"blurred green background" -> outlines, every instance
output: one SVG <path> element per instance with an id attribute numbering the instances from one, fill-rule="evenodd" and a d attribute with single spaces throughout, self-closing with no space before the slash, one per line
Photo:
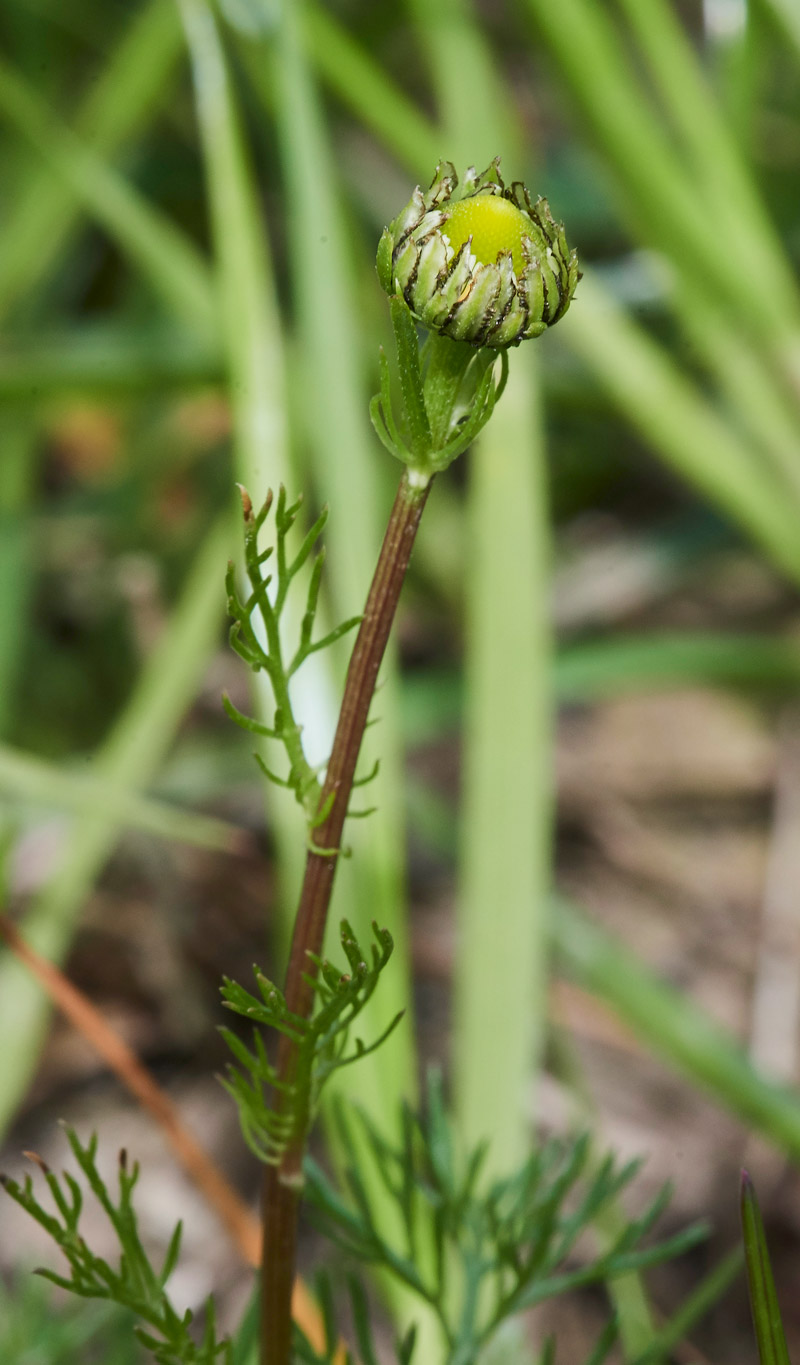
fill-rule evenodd
<path id="1" fill-rule="evenodd" d="M 800 795 L 800 304 L 795 273 L 800 241 L 800 18 L 791 0 L 406 0 L 179 0 L 116 3 L 7 0 L 0 12 L 0 792 L 7 914 L 97 1002 L 191 1112 L 216 1113 L 216 979 L 261 959 L 279 977 L 303 849 L 293 812 L 261 789 L 248 744 L 220 712 L 223 687 L 244 709 L 264 704 L 225 649 L 223 574 L 237 548 L 236 481 L 259 497 L 279 482 L 330 508 L 326 594 L 334 620 L 360 609 L 398 474 L 365 416 L 389 326 L 373 263 L 379 232 L 442 158 L 481 168 L 500 153 L 503 173 L 548 197 L 585 269 L 571 312 L 552 334 L 511 354 L 512 381 L 491 428 L 431 496 L 369 742 L 382 761 L 377 814 L 355 828 L 335 907 L 364 927 L 374 915 L 397 937 L 396 968 L 376 1019 L 415 998 L 417 1015 L 353 1081 L 361 1101 L 386 1123 L 428 1059 L 447 1060 L 463 1139 L 492 1135 L 498 1169 L 521 1152 L 532 1117 L 553 1128 L 589 1111 L 605 1138 L 643 1152 L 678 1184 L 677 1213 L 712 1213 L 730 1242 L 739 1161 L 761 1162 L 761 1202 L 789 1246 L 798 1227 L 800 948 Z M 47 1132 L 56 1112 L 123 1127 L 134 1121 L 87 1047 L 53 1019 L 38 987 L 4 950 L 0 960 L 0 1121 L 12 1154 Z M 313 751 L 325 760 L 345 659 L 340 655 L 303 682 L 302 708 Z M 706 1330 L 705 1352 L 737 1360 L 749 1350 L 740 1296 Z M 628 1303 L 630 1347 L 672 1311 L 687 1285 L 664 1282 L 649 1305 Z M 245 1193 L 256 1188 L 232 1127 L 208 1135 Z M 188 1301 L 220 1270 L 199 1260 Z M 30 1359 L 12 1343 L 3 1359 Z"/>

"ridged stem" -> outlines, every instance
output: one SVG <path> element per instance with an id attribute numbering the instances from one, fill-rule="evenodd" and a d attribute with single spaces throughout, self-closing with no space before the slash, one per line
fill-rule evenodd
<path id="1" fill-rule="evenodd" d="M 314 975 L 310 954 L 321 955 L 342 835 L 359 754 L 380 667 L 384 655 L 415 538 L 431 483 L 414 480 L 413 473 L 404 472 L 393 506 L 348 669 L 343 700 L 320 803 L 321 810 L 331 803 L 326 819 L 313 831 L 314 850 L 309 851 L 293 935 L 284 993 L 289 1010 L 307 1018 L 313 1009 L 314 991 L 306 977 Z M 263 1194 L 263 1234 L 261 1325 L 261 1365 L 289 1365 L 291 1345 L 291 1299 L 295 1270 L 298 1208 L 302 1178 L 305 1124 L 297 1124 L 298 1138 L 289 1144 L 279 1165 L 266 1167 Z M 278 1074 L 281 1082 L 291 1084 L 297 1051 L 291 1041 L 282 1037 L 278 1052 Z"/>

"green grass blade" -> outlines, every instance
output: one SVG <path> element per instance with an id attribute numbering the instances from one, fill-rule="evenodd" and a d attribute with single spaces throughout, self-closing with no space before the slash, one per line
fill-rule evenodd
<path id="1" fill-rule="evenodd" d="M 437 163 L 444 155 L 441 138 L 411 99 L 386 79 L 385 74 L 368 54 L 352 38 L 340 22 L 320 3 L 305 4 L 304 29 L 307 52 L 321 79 L 342 99 L 359 120 L 372 129 L 382 144 L 402 162 L 419 167 L 419 172 L 431 176 Z"/>
<path id="2" fill-rule="evenodd" d="M 734 328 L 712 297 L 696 285 L 692 291 L 678 290 L 678 317 L 683 328 L 714 378 L 733 419 L 763 453 L 763 467 L 765 479 L 772 472 L 794 502 L 800 506 L 800 459 L 798 455 L 799 425 L 797 411 L 791 403 L 774 366 L 766 362 L 745 330 Z"/>
<path id="3" fill-rule="evenodd" d="M 242 844 L 242 831 L 229 822 L 182 809 L 166 802 L 144 797 L 127 788 L 105 780 L 91 772 L 73 772 L 0 744 L 0 791 L 9 798 L 72 815 L 95 816 L 105 814 L 124 826 L 163 838 L 211 849 L 230 851 Z"/>
<path id="4" fill-rule="evenodd" d="M 26 1268 L 17 1267 L 9 1283 L 0 1284 L 0 1357 L 6 1365 L 71 1365 L 80 1360 L 88 1361 L 99 1357 L 116 1365 L 134 1365 L 142 1359 L 133 1332 L 132 1314 L 112 1303 L 82 1299 L 65 1304 L 53 1288 Z"/>
<path id="5" fill-rule="evenodd" d="M 524 1155 L 529 1142 L 530 1105 L 524 1104 L 538 1070 L 545 1029 L 551 839 L 552 646 L 549 624 L 548 510 L 537 353 L 529 348 L 516 355 L 506 394 L 473 453 L 468 515 L 472 529 L 473 619 L 467 633 L 468 719 L 465 736 L 466 776 L 461 841 L 459 949 L 454 986 L 456 1026 L 454 1034 L 455 1110 L 459 1138 L 468 1143 L 492 1137 L 489 1162 L 499 1173 Z M 431 55 L 438 99 L 449 131 L 465 163 L 487 161 L 500 150 L 509 153 L 512 167 L 520 158 L 520 135 L 467 0 L 437 14 L 419 0 L 413 0 L 422 35 Z M 626 1341 L 649 1331 L 649 1304 L 637 1276 L 627 1276 L 615 1301 Z"/>
<path id="6" fill-rule="evenodd" d="M 454 162 L 459 175 L 471 165 L 482 171 L 496 155 L 504 156 L 504 172 L 511 178 L 520 174 L 521 141 L 515 116 L 504 85 L 495 68 L 490 51 L 476 18 L 472 0 L 450 0 L 447 5 L 432 5 L 426 0 L 407 0 L 408 8 L 415 21 L 420 45 L 428 60 L 441 128 L 440 140 L 446 145 L 439 153 Z"/>
<path id="7" fill-rule="evenodd" d="M 470 454 L 469 540 L 471 590 L 468 595 L 464 785 L 459 886 L 459 938 L 454 983 L 454 1110 L 459 1140 L 468 1146 L 490 1137 L 489 1169 L 504 1173 L 524 1156 L 530 1142 L 530 1094 L 539 1065 L 545 1029 L 549 935 L 547 890 L 551 873 L 552 653 L 549 619 L 549 525 L 537 353 L 528 348 L 514 355 L 507 389 L 491 422 Z M 459 161 L 479 165 L 504 152 L 507 173 L 520 158 L 520 135 L 467 0 L 437 12 L 420 0 L 411 1 L 430 58 L 439 108 Z M 628 1329 L 633 1319 L 649 1324 L 649 1308 L 638 1283 L 629 1276 L 619 1306 Z"/>
<path id="8" fill-rule="evenodd" d="M 215 273 L 234 426 L 234 454 L 237 479 L 252 492 L 255 502 L 282 484 L 291 489 L 296 480 L 291 464 L 285 383 L 285 358 L 267 234 L 258 212 L 254 177 L 244 143 L 222 48 L 212 12 L 202 0 L 181 0 L 181 11 L 191 59 L 214 246 Z M 278 849 L 279 902 L 288 908 L 295 904 L 304 858 L 296 813 L 288 802 L 279 799 L 268 803 Z M 333 707 L 322 670 L 310 664 L 298 680 L 304 685 L 298 709 L 311 732 L 317 716 L 328 717 Z M 272 717 L 269 684 L 260 676 L 254 682 L 256 713 L 263 722 Z"/>
<path id="9" fill-rule="evenodd" d="M 641 1356 L 634 1361 L 632 1365 L 658 1365 L 673 1358 L 676 1349 L 716 1305 L 740 1274 L 743 1264 L 743 1255 L 740 1247 L 733 1247 L 700 1281 L 690 1294 L 665 1324 L 660 1327 L 655 1338 Z"/>
<path id="10" fill-rule="evenodd" d="M 182 34 L 176 7 L 168 0 L 146 0 L 131 16 L 129 25 L 123 32 L 117 48 L 108 56 L 93 85 L 88 89 L 75 114 L 75 129 L 102 155 L 107 156 L 133 135 L 145 130 L 167 89 L 182 52 Z"/>
<path id="11" fill-rule="evenodd" d="M 523 1158 L 529 1142 L 530 1101 L 543 1041 L 552 790 L 551 644 L 548 606 L 549 534 L 540 413 L 537 408 L 536 357 L 522 351 L 513 356 L 508 386 L 490 424 L 471 453 L 468 552 L 466 698 L 460 875 L 459 944 L 455 975 L 454 1082 L 460 1136 L 469 1147 L 491 1135 L 491 1167 L 497 1173 L 511 1169 Z"/>
<path id="12" fill-rule="evenodd" d="M 254 180 L 232 96 L 230 82 L 212 13 L 202 0 L 181 0 L 180 5 L 193 69 L 216 262 L 216 272 L 234 415 L 237 475 L 257 500 L 269 487 L 292 483 L 286 414 L 284 356 L 266 232 L 258 212 Z"/>
<path id="13" fill-rule="evenodd" d="M 39 328 L 35 336 L 17 339 L 0 356 L 0 399 L 24 399 L 33 401 L 45 395 L 68 392 L 102 397 L 196 388 L 219 382 L 224 376 L 222 356 L 214 347 L 206 345 L 189 331 L 134 329 L 128 324 L 91 323 L 68 330 L 48 332 Z"/>
<path id="14" fill-rule="evenodd" d="M 233 1339 L 231 1365 L 257 1365 L 258 1359 L 258 1342 L 260 1299 L 258 1288 L 256 1286 L 246 1306 L 238 1328 Z"/>
<path id="15" fill-rule="evenodd" d="M 117 243 L 171 310 L 203 336 L 213 336 L 216 313 L 207 267 L 199 253 L 180 230 L 154 208 L 136 190 L 49 110 L 34 90 L 6 61 L 0 59 L 0 108 L 16 128 Z"/>
<path id="16" fill-rule="evenodd" d="M 249 64 L 249 72 L 266 107 L 274 110 L 286 188 L 287 234 L 300 345 L 297 380 L 313 474 L 333 511 L 326 532 L 332 562 L 325 572 L 332 582 L 337 615 L 349 615 L 362 604 L 379 546 L 378 463 L 386 458 L 376 450 L 367 418 L 363 330 L 360 324 L 355 277 L 339 194 L 333 173 L 334 159 L 301 38 L 304 6 L 280 2 L 281 19 L 274 44 L 265 46 Z"/>
<path id="17" fill-rule="evenodd" d="M 305 433 L 313 481 L 333 510 L 325 532 L 329 553 L 326 575 L 337 618 L 361 610 L 370 582 L 389 505 L 379 496 L 381 463 L 396 468 L 376 445 L 368 420 L 363 337 L 345 222 L 334 171 L 335 157 L 325 132 L 323 112 L 303 43 L 303 5 L 296 0 L 282 0 L 271 69 L 275 87 L 275 114 L 287 190 L 289 242 L 302 364 L 301 391 L 312 397 L 303 405 L 311 420 Z M 331 947 L 336 941 L 337 905 L 355 917 L 354 928 L 366 936 L 373 917 L 390 930 L 395 942 L 393 965 L 364 1022 L 366 1033 L 381 1031 L 375 1026 L 409 1005 L 410 973 L 404 878 L 404 814 L 402 804 L 402 760 L 398 720 L 395 659 L 393 648 L 384 662 L 378 713 L 381 722 L 367 736 L 359 766 L 366 773 L 380 757 L 380 772 L 369 790 L 369 804 L 379 808 L 363 828 L 347 828 L 354 857 L 339 868 L 331 924 Z M 399 1095 L 413 1096 L 416 1081 L 411 1017 L 377 1055 L 358 1066 L 347 1087 L 378 1121 L 395 1112 Z"/>
<path id="18" fill-rule="evenodd" d="M 149 118 L 172 73 L 181 49 L 181 33 L 173 0 L 151 0 L 136 13 L 114 53 L 77 110 L 74 125 L 77 133 L 100 155 L 110 157 L 121 144 L 138 133 Z M 63 249 L 81 208 L 69 183 L 46 166 L 35 164 L 6 209 L 0 233 L 0 317 L 11 305 L 25 296 L 45 275 Z"/>
<path id="19" fill-rule="evenodd" d="M 408 170 L 410 174 L 426 182 L 431 179 L 436 165 L 446 154 L 443 135 L 427 117 L 415 108 L 415 117 L 408 121 L 404 115 L 406 96 L 368 52 L 355 41 L 336 17 L 326 10 L 322 12 L 316 3 L 308 3 L 305 31 L 306 50 L 320 77 L 332 93 Z M 335 62 L 321 52 L 323 41 L 329 39 L 335 50 L 344 48 L 348 54 L 343 63 Z M 357 85 L 362 80 L 370 93 L 370 99 L 364 99 Z"/>
<path id="20" fill-rule="evenodd" d="M 730 242 L 739 259 L 757 265 L 757 290 L 779 295 L 785 302 L 788 323 L 798 315 L 797 285 L 782 245 L 708 83 L 686 33 L 666 0 L 641 5 L 634 0 L 617 0 L 640 46 L 668 114 L 689 156 L 697 194 L 705 201 L 720 238 L 720 251 Z M 717 306 L 714 295 L 696 281 L 691 289 L 680 290 L 678 316 L 711 358 L 722 386 L 758 439 L 763 435 L 793 497 L 800 500 L 800 462 L 797 457 L 797 404 L 789 416 L 787 390 L 779 384 L 775 369 L 752 345 L 751 328 L 735 329 Z"/>
<path id="21" fill-rule="evenodd" d="M 770 14 L 800 58 L 800 11 L 797 7 L 794 0 L 760 0 L 762 7 Z"/>
<path id="22" fill-rule="evenodd" d="M 460 1139 L 469 1146 L 491 1136 L 491 1169 L 504 1172 L 524 1155 L 529 1139 L 529 1097 L 538 1067 L 544 1030 L 547 965 L 547 892 L 551 851 L 551 644 L 549 628 L 549 530 L 537 352 L 527 346 L 512 356 L 509 383 L 493 418 L 470 454 L 469 528 L 470 616 L 467 623 L 465 766 L 459 897 L 459 947 L 454 986 L 454 1061 L 456 1118 Z M 432 70 L 435 93 L 451 154 L 462 168 L 474 163 L 479 169 L 500 152 L 506 157 L 505 171 L 515 173 L 522 149 L 519 129 L 469 0 L 459 0 L 444 10 L 411 0 L 420 40 Z"/>
<path id="23" fill-rule="evenodd" d="M 747 1172 L 742 1171 L 740 1204 L 743 1240 L 751 1309 L 759 1355 L 760 1365 L 790 1365 L 781 1315 L 776 1293 L 764 1227 L 754 1187 Z"/>
<path id="24" fill-rule="evenodd" d="M 103 781 L 134 791 L 148 785 L 161 764 L 217 639 L 225 602 L 219 570 L 229 556 L 232 524 L 227 514 L 208 535 L 191 570 L 180 601 L 168 625 L 161 643 L 148 660 L 131 700 L 93 762 L 93 770 Z M 117 838 L 119 822 L 115 816 L 104 813 L 81 817 L 76 823 L 63 861 L 55 877 L 35 899 L 21 924 L 26 938 L 39 953 L 56 962 L 64 960 L 84 903 Z M 5 1132 L 34 1072 L 46 1029 L 50 1008 L 27 970 L 6 952 L 0 955 L 0 1035 L 4 1040 L 3 1068 L 0 1077 L 0 1132 Z"/>
<path id="25" fill-rule="evenodd" d="M 784 346 L 789 361 L 794 352 L 797 330 L 795 291 L 759 294 L 758 307 L 753 306 L 753 280 L 758 278 L 758 263 L 741 251 L 740 245 L 708 211 L 697 186 L 691 180 L 627 62 L 614 25 L 606 11 L 589 0 L 562 0 L 557 9 L 547 0 L 528 0 L 528 7 L 572 93 L 613 168 L 640 228 L 671 257 L 688 278 L 713 287 L 746 324 L 771 347 L 776 341 Z"/>
<path id="26" fill-rule="evenodd" d="M 789 319 L 798 315 L 797 284 L 778 236 L 708 84 L 690 40 L 668 0 L 648 0 L 647 5 L 634 0 L 617 0 L 646 60 L 669 117 L 678 132 L 691 161 L 698 194 L 707 202 L 717 230 L 724 223 L 724 235 L 735 243 L 739 257 L 757 264 L 759 291 L 780 293 Z"/>
<path id="27" fill-rule="evenodd" d="M 800 683 L 800 647 L 795 641 L 766 635 L 679 633 L 669 632 L 604 638 L 565 646 L 558 656 L 556 666 L 556 688 L 559 699 L 568 702 L 593 700 L 651 688 L 661 689 L 690 685 L 733 685 L 762 687 L 772 689 L 795 689 Z"/>
<path id="28" fill-rule="evenodd" d="M 582 0 L 570 0 L 554 25 L 552 9 L 534 0 L 534 8 L 574 94 L 618 176 L 644 235 L 667 252 L 680 275 L 675 307 L 678 318 L 704 353 L 738 415 L 763 445 L 786 492 L 796 504 L 800 493 L 800 463 L 797 458 L 796 358 L 798 346 L 798 293 L 791 269 L 750 174 L 742 160 L 681 27 L 663 0 L 642 6 L 634 0 L 618 0 L 650 66 L 656 87 L 689 156 L 678 162 L 663 124 L 651 111 L 608 14 Z M 704 245 L 690 223 L 700 212 Z M 765 482 L 772 482 L 768 460 L 764 462 Z M 738 313 L 740 323 L 731 322 L 731 307 Z"/>
<path id="29" fill-rule="evenodd" d="M 28 625 L 28 613 L 35 573 L 30 508 L 32 489 L 37 467 L 37 432 L 28 415 L 21 413 L 9 413 L 1 423 L 3 472 L 0 481 L 0 735 L 8 735 L 12 730 L 16 707 L 16 696 L 20 678 L 20 667 Z"/>
<path id="30" fill-rule="evenodd" d="M 752 451 L 702 396 L 694 383 L 674 365 L 667 353 L 623 312 L 604 288 L 587 272 L 579 287 L 576 305 L 559 324 L 559 334 L 590 366 L 624 414 L 685 479 L 745 528 L 783 571 L 796 580 L 800 574 L 800 538 L 796 535 L 797 512 L 754 459 Z"/>
<path id="31" fill-rule="evenodd" d="M 735 1038 L 700 1009 L 662 981 L 614 937 L 590 921 L 586 915 L 566 899 L 557 897 L 552 916 L 554 942 L 557 954 L 570 976 L 586 989 L 606 1002 L 632 1029 L 641 1043 L 727 1110 L 795 1159 L 800 1158 L 800 1094 L 763 1077 L 752 1065 Z"/>

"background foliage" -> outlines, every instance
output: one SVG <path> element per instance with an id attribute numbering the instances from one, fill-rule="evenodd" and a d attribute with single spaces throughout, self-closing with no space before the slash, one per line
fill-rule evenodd
<path id="1" fill-rule="evenodd" d="M 396 942 L 370 1038 L 410 998 L 409 888 L 418 960 L 436 959 L 424 908 L 457 901 L 458 947 L 446 938 L 454 1027 L 448 1044 L 429 969 L 420 999 L 424 1055 L 448 1056 L 463 1139 L 495 1138 L 490 1159 L 498 1173 L 524 1153 L 531 1113 L 554 1125 L 603 1089 L 582 1046 L 601 1000 L 625 1022 L 637 1068 L 654 1056 L 681 1077 L 711 1128 L 722 1113 L 771 1144 L 770 1179 L 793 1194 L 800 1135 L 796 1048 L 798 939 L 784 826 L 796 800 L 797 585 L 800 578 L 800 307 L 797 293 L 800 26 L 784 0 L 567 0 L 506 3 L 247 0 L 143 0 L 135 5 L 8 0 L 0 15 L 0 113 L 4 171 L 0 220 L 0 782 L 8 899 L 31 943 L 111 1005 L 154 1063 L 197 1065 L 215 972 L 234 970 L 239 951 L 280 964 L 302 849 L 295 812 L 270 798 L 265 835 L 249 745 L 220 714 L 222 683 L 250 710 L 243 677 L 221 659 L 224 560 L 236 550 L 235 482 L 305 491 L 310 517 L 330 503 L 324 611 L 332 623 L 354 615 L 363 601 L 396 471 L 373 438 L 366 414 L 388 325 L 372 262 L 379 231 L 441 156 L 480 167 L 500 152 L 505 174 L 548 196 L 586 270 L 574 307 L 554 335 L 515 354 L 507 393 L 462 471 L 436 486 L 415 560 L 398 655 L 387 667 L 366 766 L 380 753 L 376 816 L 356 827 L 334 906 L 366 941 L 374 917 Z M 710 871 L 724 854 L 699 844 L 680 896 L 689 922 L 709 914 L 708 939 L 670 940 L 657 921 L 615 912 L 614 892 L 584 873 L 593 843 L 647 886 L 666 880 L 663 846 L 614 792 L 610 760 L 585 776 L 595 802 L 589 822 L 569 780 L 556 806 L 556 712 L 567 737 L 627 698 L 666 694 L 711 689 L 708 711 L 656 710 L 676 747 L 710 731 L 735 703 L 760 718 L 740 790 L 706 785 L 700 825 L 730 828 L 729 857 L 757 824 L 761 862 L 729 943 L 738 890 Z M 42 1099 L 86 1075 L 61 1064 L 45 997 L 7 952 L 0 959 L 0 1125 L 34 1124 Z M 414 1093 L 418 1062 L 410 1013 L 379 1055 L 356 1068 L 350 1081 L 375 1121 Z M 315 750 L 326 753 L 344 657 L 318 668 L 296 696 Z M 689 967 L 693 944 L 714 971 L 734 956 L 745 982 L 736 1008 Z M 122 906 L 155 907 L 156 930 L 109 932 Z M 635 1286 L 620 1304 L 630 1347 L 650 1315 Z M 235 931 L 209 930 L 208 887 L 223 884 Z M 549 1018 L 547 981 L 580 1008 L 566 1031 Z M 454 751 L 460 733 L 460 834 L 455 838 Z M 732 1126 L 723 1167 L 736 1163 L 745 1129 Z M 562 895 L 552 901 L 555 829 Z M 762 1006 L 777 997 L 779 1023 Z"/>

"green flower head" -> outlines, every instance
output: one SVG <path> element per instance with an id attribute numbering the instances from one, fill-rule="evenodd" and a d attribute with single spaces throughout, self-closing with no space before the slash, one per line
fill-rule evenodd
<path id="1" fill-rule="evenodd" d="M 386 293 L 402 295 L 417 320 L 429 329 L 478 347 L 504 348 L 540 334 L 564 315 L 574 294 L 580 274 L 575 252 L 569 250 L 562 226 L 554 221 L 546 200 L 540 197 L 534 204 L 521 181 L 506 188 L 499 171 L 499 157 L 480 176 L 470 167 L 458 193 L 458 178 L 451 162 L 440 162 L 429 190 L 416 188 L 409 203 L 382 235 L 377 258 L 378 275 Z"/>

